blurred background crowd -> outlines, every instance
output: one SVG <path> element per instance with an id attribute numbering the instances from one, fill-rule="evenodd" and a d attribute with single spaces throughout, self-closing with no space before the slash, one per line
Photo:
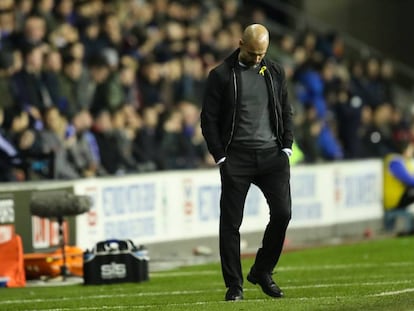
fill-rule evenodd
<path id="1" fill-rule="evenodd" d="M 0 0 L 0 181 L 22 181 L 42 179 L 71 179 L 95 176 L 116 175 L 163 170 L 205 168 L 215 165 L 206 148 L 199 125 L 199 116 L 205 81 L 209 70 L 237 48 L 243 29 L 247 24 L 258 22 L 267 25 L 270 21 L 265 9 L 254 5 L 254 1 L 220 0 Z M 390 60 L 374 57 L 349 57 L 343 38 L 335 32 L 319 33 L 311 29 L 300 31 L 271 32 L 271 44 L 267 56 L 284 65 L 289 83 L 289 98 L 295 110 L 295 147 L 304 163 L 377 157 L 398 150 L 398 141 L 413 138 L 413 115 L 405 103 L 399 103 L 395 95 L 394 67 Z"/>

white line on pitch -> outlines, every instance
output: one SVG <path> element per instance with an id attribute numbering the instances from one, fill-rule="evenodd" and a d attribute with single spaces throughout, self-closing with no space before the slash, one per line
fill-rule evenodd
<path id="1" fill-rule="evenodd" d="M 120 309 L 118 310 L 129 309 L 127 310 L 136 309 L 146 309 L 159 308 L 161 305 L 153 304 L 154 305 L 122 306 L 105 306 L 105 305 L 97 307 L 78 307 L 77 310 L 115 310 Z M 178 306 L 181 307 L 186 307 L 202 305 L 214 305 L 229 304 L 229 302 L 223 301 L 204 301 L 200 302 L 184 303 L 179 303 L 165 304 L 161 306 L 166 308 Z M 287 297 L 283 300 L 298 300 L 302 301 L 313 300 L 321 300 L 326 301 L 330 299 L 348 299 L 352 296 L 332 296 L 326 297 L 307 297 L 289 298 Z M 414 292 L 414 288 L 408 288 L 403 290 L 397 291 L 383 292 L 379 294 L 367 295 L 362 296 L 368 297 L 389 296 L 393 296 L 410 292 Z M 236 303 L 238 304 L 245 305 L 250 303 L 267 302 L 271 300 L 267 299 L 247 299 Z M 72 310 L 72 308 L 55 308 L 51 309 L 39 309 L 33 311 L 65 311 Z"/>
<path id="2" fill-rule="evenodd" d="M 67 297 L 56 298 L 46 299 L 26 299 L 22 300 L 20 299 L 8 300 L 0 301 L 0 305 L 9 305 L 17 303 L 37 303 L 44 302 L 67 301 L 98 299 L 118 298 L 127 297 L 139 297 L 164 296 L 191 295 L 198 294 L 223 291 L 223 289 L 217 289 L 213 290 L 200 290 L 184 291 L 154 292 L 132 293 L 119 293 L 111 295 L 93 295 L 89 296 Z M 314 284 L 295 286 L 284 286 L 285 289 L 296 290 L 294 289 L 315 288 L 344 287 L 355 286 L 365 286 L 388 285 L 406 284 L 410 284 L 414 282 L 414 280 L 406 280 L 402 281 L 373 282 L 353 283 L 341 283 L 319 284 Z M 244 291 L 254 291 L 258 289 L 245 288 Z M 315 298 L 319 300 L 319 297 Z"/>
<path id="3" fill-rule="evenodd" d="M 346 269 L 350 268 L 354 269 L 363 268 L 388 267 L 412 266 L 413 262 L 400 262 L 396 263 L 390 262 L 392 263 L 379 263 L 351 264 L 329 265 L 319 265 L 298 267 L 294 266 L 282 266 L 277 268 L 277 271 L 303 271 L 326 270 Z M 212 275 L 221 273 L 219 269 L 215 270 L 207 270 L 198 272 L 196 271 L 190 271 L 174 272 L 164 271 L 151 273 L 151 277 L 159 278 L 166 277 L 190 276 L 199 275 Z"/>
<path id="4" fill-rule="evenodd" d="M 396 291 L 382 292 L 378 294 L 373 294 L 368 296 L 378 297 L 385 296 L 391 296 L 401 294 L 412 292 L 414 292 L 414 288 L 409 288 L 405 289 Z"/>

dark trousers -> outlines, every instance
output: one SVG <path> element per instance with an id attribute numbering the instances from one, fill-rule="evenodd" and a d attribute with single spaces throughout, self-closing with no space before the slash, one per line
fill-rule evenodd
<path id="1" fill-rule="evenodd" d="M 407 187 L 407 188 L 404 193 L 400 200 L 399 205 L 398 203 L 398 208 L 403 208 L 403 209 L 407 208 L 407 206 L 413 203 L 414 203 L 414 187 Z"/>
<path id="2" fill-rule="evenodd" d="M 410 234 L 414 233 L 414 219 L 413 214 L 406 209 L 410 204 L 414 203 L 414 187 L 408 187 L 401 198 L 397 207 L 390 209 L 385 210 L 384 217 L 384 226 L 387 231 L 391 231 L 396 230 L 396 223 L 397 219 L 401 219 L 404 223 L 404 228 L 397 228 L 403 231 L 397 233 L 405 233 Z"/>
<path id="3" fill-rule="evenodd" d="M 243 279 L 240 256 L 240 235 L 239 231 L 242 221 L 245 201 L 250 185 L 255 184 L 263 193 L 269 207 L 270 220 L 265 229 L 261 248 L 257 251 L 254 267 L 258 272 L 271 273 L 279 260 L 285 237 L 286 230 L 291 217 L 290 168 L 288 156 L 282 151 L 276 148 L 261 150 L 246 150 L 231 148 L 228 153 L 225 162 L 220 166 L 221 180 L 220 219 L 219 237 L 220 243 L 220 253 L 223 277 L 226 287 L 243 285 Z"/>

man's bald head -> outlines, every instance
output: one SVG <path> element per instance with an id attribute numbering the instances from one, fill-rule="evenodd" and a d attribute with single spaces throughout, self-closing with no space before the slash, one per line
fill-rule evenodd
<path id="1" fill-rule="evenodd" d="M 255 65 L 261 62 L 267 51 L 269 44 L 269 33 L 267 29 L 263 25 L 259 24 L 253 24 L 246 27 L 244 31 L 241 39 L 239 44 L 240 48 L 239 59 L 242 63 L 250 67 Z"/>
<path id="2" fill-rule="evenodd" d="M 242 36 L 242 40 L 244 43 L 259 44 L 269 43 L 269 33 L 267 29 L 263 25 L 259 24 L 254 24 L 247 26 L 244 31 Z"/>

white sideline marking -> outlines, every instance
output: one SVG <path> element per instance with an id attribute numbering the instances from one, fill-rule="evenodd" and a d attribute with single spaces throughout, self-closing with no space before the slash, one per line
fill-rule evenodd
<path id="1" fill-rule="evenodd" d="M 362 286 L 377 286 L 384 285 L 405 284 L 409 284 L 414 283 L 414 280 L 403 280 L 401 281 L 394 281 L 372 282 L 365 282 L 361 283 L 357 282 L 353 283 L 342 283 L 320 284 L 307 285 L 289 286 L 283 286 L 284 289 L 295 289 L 316 288 L 322 288 L 337 287 L 341 287 Z"/>
<path id="2" fill-rule="evenodd" d="M 80 307 L 76 310 L 99 310 L 134 309 L 145 309 L 158 308 L 161 306 L 154 304 L 156 305 L 122 306 L 110 306 L 88 307 Z M 218 305 L 225 304 L 229 304 L 229 302 L 223 301 L 201 301 L 203 302 L 183 303 L 164 304 L 163 307 L 171 307 L 180 306 L 178 307 L 205 305 L 214 304 Z M 328 297 L 316 297 L 282 298 L 285 300 L 298 300 L 302 301 L 311 300 L 316 300 L 339 299 L 345 299 L 351 296 L 330 296 Z M 366 297 L 391 296 L 397 295 L 409 292 L 414 292 L 414 288 L 408 288 L 403 290 L 397 291 L 383 292 L 378 294 L 368 295 L 363 295 Z M 269 301 L 269 299 L 248 299 L 235 303 L 243 305 L 247 303 L 251 303 L 264 302 Z M 55 308 L 51 309 L 38 309 L 33 311 L 63 311 L 74 310 L 71 308 Z"/>
<path id="3" fill-rule="evenodd" d="M 122 297 L 133 297 L 173 295 L 186 295 L 207 293 L 213 291 L 209 290 L 195 290 L 191 291 L 152 292 L 143 293 L 127 294 L 120 293 L 111 295 L 104 295 L 82 296 L 66 298 L 36 299 L 26 299 L 22 300 L 18 299 L 0 301 L 0 306 L 10 305 L 18 303 L 57 302 L 55 301 L 74 300 L 103 299 Z M 316 270 L 358 268 L 392 267 L 411 266 L 412 262 L 392 262 L 388 263 L 365 263 L 356 265 L 352 264 L 330 265 L 305 266 L 303 267 L 283 266 L 278 268 L 277 271 L 312 271 Z M 357 282 L 339 283 L 324 284 L 294 285 L 285 285 L 284 288 L 293 290 L 297 289 L 312 288 L 322 288 L 340 286 L 340 287 L 349 286 L 372 286 L 381 285 L 412 284 L 414 280 L 405 280 L 403 281 L 367 282 L 361 283 Z M 164 271 L 151 273 L 151 277 L 159 278 L 166 277 L 191 277 L 195 275 L 211 275 L 220 274 L 219 269 L 213 270 L 181 272 L 174 272 Z M 155 308 L 160 306 L 154 305 L 142 305 L 140 306 L 100 306 L 99 308 L 91 307 L 82 307 L 78 310 L 88 310 L 123 309 L 123 308 L 134 309 Z M 384 292 L 373 294 L 365 295 L 365 297 L 376 297 L 397 295 L 414 292 L 414 288 L 407 288 L 402 290 Z M 206 302 L 201 302 L 174 304 L 170 304 L 170 306 L 191 306 L 209 304 L 214 304 L 229 303 L 224 301 L 210 301 Z M 288 298 L 294 300 L 315 300 L 335 298 L 336 297 L 310 297 Z M 36 311 L 60 311 L 73 310 L 70 308 L 53 308 L 49 309 L 39 309 Z M 243 302 L 255 302 L 266 301 L 266 299 L 247 299 Z M 224 289 L 218 289 L 213 292 L 222 292 Z M 256 290 L 247 288 L 245 291 Z M 344 300 L 350 296 L 343 296 Z"/>
<path id="4" fill-rule="evenodd" d="M 379 264 L 373 263 L 351 264 L 326 265 L 304 266 L 300 267 L 294 266 L 282 266 L 275 269 L 278 271 L 306 271 L 323 270 L 327 270 L 348 269 L 350 268 L 355 269 L 364 268 L 387 267 L 396 267 L 407 266 L 411 266 L 414 264 L 411 262 L 401 262 L 395 263 L 391 262 L 389 263 L 377 263 Z"/>
<path id="5" fill-rule="evenodd" d="M 364 268 L 387 267 L 395 267 L 408 266 L 412 266 L 413 262 L 401 262 L 395 263 L 391 262 L 389 263 L 382 263 L 374 264 L 376 263 L 356 264 L 351 264 L 329 265 L 325 265 L 305 266 L 301 267 L 291 266 L 282 266 L 277 268 L 276 271 L 303 271 L 326 270 L 333 270 L 353 268 L 353 269 Z M 207 275 L 222 274 L 218 268 L 217 270 L 207 270 L 199 272 L 188 271 L 186 272 L 167 272 L 169 271 L 155 272 L 151 273 L 151 277 L 159 278 L 166 277 L 179 277 L 199 275 Z"/>
<path id="6" fill-rule="evenodd" d="M 150 273 L 150 277 L 152 278 L 153 277 L 157 278 L 161 277 L 179 277 L 188 276 L 192 277 L 195 275 L 213 275 L 222 273 L 218 270 L 203 270 L 205 271 L 195 272 L 191 271 L 185 272 L 158 272 Z"/>
<path id="7" fill-rule="evenodd" d="M 118 309 L 122 310 L 129 309 L 127 310 L 134 309 L 138 309 L 159 308 L 161 305 L 149 305 L 129 306 L 131 305 L 125 306 L 107 306 L 103 305 L 98 307 L 79 307 L 75 310 L 113 310 Z M 229 304 L 229 302 L 224 301 L 202 301 L 204 302 L 182 303 L 163 304 L 162 307 L 173 307 L 177 306 L 181 307 L 188 306 L 207 305 L 212 304 Z M 32 311 L 63 311 L 74 310 L 71 308 L 55 308 L 51 309 L 37 309 Z M 256 302 L 260 302 L 269 301 L 269 299 L 249 299 L 251 300 L 246 300 L 242 302 L 236 302 L 234 303 Z"/>
<path id="8" fill-rule="evenodd" d="M 407 293 L 414 292 L 414 288 L 409 288 L 401 290 L 398 291 L 382 292 L 378 294 L 369 295 L 372 296 L 377 297 L 386 296 L 390 296 L 402 294 Z"/>
<path id="9" fill-rule="evenodd" d="M 223 289 L 218 289 L 214 290 L 203 290 L 181 291 L 157 292 L 131 293 L 127 293 L 125 294 L 119 293 L 111 295 L 96 295 L 72 297 L 68 297 L 41 299 L 23 299 L 25 300 L 17 299 L 0 301 L 0 305 L 8 305 L 18 303 L 35 303 L 46 302 L 67 301 L 97 299 L 106 299 L 128 297 L 134 297 L 178 295 L 189 295 L 213 292 L 223 292 Z M 282 288 L 293 290 L 297 289 L 312 288 L 346 287 L 355 286 L 368 286 L 385 285 L 408 284 L 414 283 L 414 280 L 405 280 L 403 281 L 370 282 L 358 283 L 360 282 L 346 283 L 316 284 L 293 286 L 285 286 Z M 376 294 L 365 295 L 366 297 L 371 296 L 379 296 L 396 295 L 408 292 L 414 291 L 414 288 L 409 288 L 399 291 L 393 291 Z M 301 299 L 305 300 L 314 299 L 320 299 L 323 297 L 304 297 L 300 298 L 286 298 L 289 299 Z M 257 289 L 246 288 L 244 291 L 256 291 Z M 44 310 L 67 310 L 65 309 L 41 309 Z M 325 299 L 330 297 L 324 297 Z M 342 297 L 346 298 L 347 296 Z"/>

